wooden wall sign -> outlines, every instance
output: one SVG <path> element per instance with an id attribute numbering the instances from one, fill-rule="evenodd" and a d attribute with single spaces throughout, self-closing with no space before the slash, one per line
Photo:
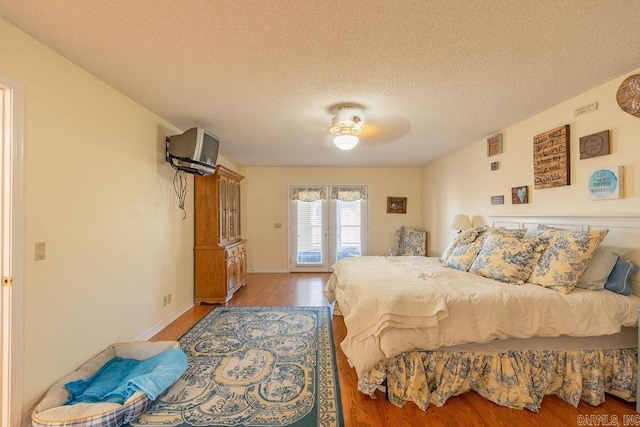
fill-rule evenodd
<path id="1" fill-rule="evenodd" d="M 488 157 L 503 153 L 503 137 L 502 133 L 500 133 L 487 138 L 487 155 Z"/>
<path id="2" fill-rule="evenodd" d="M 534 188 L 539 189 L 569 185 L 570 183 L 570 176 L 569 125 L 564 125 L 533 137 L 533 143 Z"/>
<path id="3" fill-rule="evenodd" d="M 580 152 L 580 159 L 586 159 L 606 155 L 610 153 L 609 138 L 609 130 L 604 131 L 579 138 Z"/>
<path id="4" fill-rule="evenodd" d="M 623 81 L 618 90 L 616 96 L 618 104 L 622 110 L 632 115 L 640 118 L 640 73 L 629 77 Z"/>

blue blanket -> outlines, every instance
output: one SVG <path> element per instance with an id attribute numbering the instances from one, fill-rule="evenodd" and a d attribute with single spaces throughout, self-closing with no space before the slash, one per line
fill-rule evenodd
<path id="1" fill-rule="evenodd" d="M 157 355 L 141 361 L 116 357 L 112 358 L 106 363 L 93 375 L 85 380 L 74 381 L 64 385 L 69 390 L 69 398 L 65 405 L 69 405 L 84 402 L 88 403 L 101 402 L 112 402 L 122 404 L 137 391 L 145 393 L 151 400 L 155 400 L 163 391 L 171 385 L 187 370 L 187 358 L 182 350 L 175 348 L 163 352 Z"/>

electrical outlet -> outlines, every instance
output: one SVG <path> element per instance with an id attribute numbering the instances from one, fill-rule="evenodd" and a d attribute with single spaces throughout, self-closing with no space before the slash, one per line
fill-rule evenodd
<path id="1" fill-rule="evenodd" d="M 166 306 L 167 304 L 167 298 L 168 300 L 167 296 L 164 296 L 163 301 L 163 306 Z"/>
<path id="2" fill-rule="evenodd" d="M 167 300 L 168 304 L 171 304 L 172 298 L 172 294 L 170 293 L 169 292 Z"/>

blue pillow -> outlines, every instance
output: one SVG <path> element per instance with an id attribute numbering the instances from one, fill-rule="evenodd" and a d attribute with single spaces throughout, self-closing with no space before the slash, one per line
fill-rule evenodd
<path id="1" fill-rule="evenodd" d="M 604 286 L 604 288 L 623 295 L 630 295 L 632 291 L 628 282 L 628 277 L 638 271 L 638 267 L 629 261 L 618 259 Z"/>

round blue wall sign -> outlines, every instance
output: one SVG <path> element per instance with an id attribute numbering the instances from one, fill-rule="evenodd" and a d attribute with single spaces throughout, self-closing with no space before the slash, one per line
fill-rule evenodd
<path id="1" fill-rule="evenodd" d="M 594 197 L 600 199 L 609 197 L 616 193 L 618 186 L 618 179 L 616 175 L 612 170 L 606 169 L 601 169 L 593 172 L 589 179 L 588 186 L 590 194 Z"/>

